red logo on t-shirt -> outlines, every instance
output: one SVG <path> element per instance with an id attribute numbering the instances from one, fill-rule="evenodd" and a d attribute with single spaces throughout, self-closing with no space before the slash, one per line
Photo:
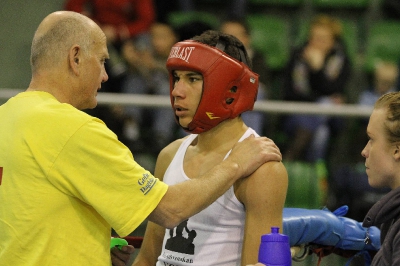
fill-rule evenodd
<path id="1" fill-rule="evenodd" d="M 3 168 L 4 167 L 0 167 L 0 186 L 2 182 Z"/>

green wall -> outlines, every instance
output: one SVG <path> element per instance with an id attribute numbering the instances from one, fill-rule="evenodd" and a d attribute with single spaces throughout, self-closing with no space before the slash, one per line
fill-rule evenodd
<path id="1" fill-rule="evenodd" d="M 42 19 L 51 12 L 62 9 L 64 0 L 1 0 L 0 5 L 0 88 L 26 88 L 29 84 L 31 75 L 29 61 L 31 41 L 35 31 Z"/>

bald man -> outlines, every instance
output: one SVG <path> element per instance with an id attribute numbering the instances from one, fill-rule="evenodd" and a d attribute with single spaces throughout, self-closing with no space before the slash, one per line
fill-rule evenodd
<path id="1" fill-rule="evenodd" d="M 97 106 L 96 94 L 108 77 L 104 67 L 108 54 L 105 35 L 93 21 L 78 13 L 62 11 L 50 14 L 41 22 L 33 38 L 31 54 L 32 79 L 27 90 L 13 97 L 0 107 L 0 261 L 2 265 L 24 266 L 37 265 L 110 265 L 110 232 L 112 227 L 121 236 L 126 236 L 146 219 L 168 228 L 172 228 L 212 203 L 240 178 L 248 176 L 268 160 L 281 160 L 281 154 L 275 144 L 265 137 L 251 137 L 237 144 L 227 159 L 199 178 L 168 187 L 135 162 L 131 153 L 106 126 L 102 121 L 79 110 Z"/>

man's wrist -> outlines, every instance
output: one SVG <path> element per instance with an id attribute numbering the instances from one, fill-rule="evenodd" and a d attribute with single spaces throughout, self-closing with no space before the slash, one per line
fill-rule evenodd
<path id="1" fill-rule="evenodd" d="M 231 160 L 228 158 L 222 162 L 221 167 L 224 171 L 228 172 L 228 174 L 227 174 L 230 178 L 235 180 L 240 179 L 243 175 L 240 165 L 236 162 Z"/>

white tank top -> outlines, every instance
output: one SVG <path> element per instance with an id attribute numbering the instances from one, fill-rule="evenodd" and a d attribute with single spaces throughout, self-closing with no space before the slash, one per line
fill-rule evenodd
<path id="1" fill-rule="evenodd" d="M 173 229 L 166 229 L 161 253 L 158 259 L 157 266 L 190 265 L 196 266 L 217 265 L 230 265 L 228 266 L 240 265 L 241 261 L 242 244 L 244 235 L 245 213 L 244 205 L 239 202 L 234 193 L 233 186 L 228 191 L 207 208 L 183 222 L 178 226 Z M 185 181 L 189 179 L 185 173 L 183 167 L 183 162 L 184 156 L 188 147 L 198 135 L 192 134 L 182 143 L 165 173 L 163 180 L 167 184 L 171 185 Z M 258 136 L 256 132 L 249 128 L 238 142 L 240 142 L 251 134 Z"/>

